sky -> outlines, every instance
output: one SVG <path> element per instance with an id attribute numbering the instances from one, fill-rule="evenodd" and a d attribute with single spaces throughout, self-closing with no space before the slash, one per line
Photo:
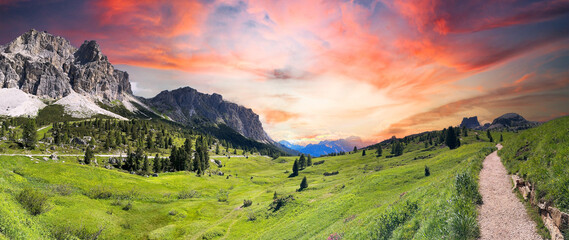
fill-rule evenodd
<path id="1" fill-rule="evenodd" d="M 32 28 L 64 37 L 77 47 L 85 40 L 96 40 L 115 67 L 129 72 L 135 95 L 151 97 L 162 91 L 188 86 L 206 93 L 220 93 L 225 99 L 253 109 L 259 115 L 266 131 L 274 140 L 287 140 L 301 144 L 357 136 L 370 143 L 389 138 L 458 125 L 463 117 L 477 116 L 483 124 L 505 113 L 515 112 L 532 121 L 545 121 L 569 114 L 569 1 L 470 0 L 454 1 L 432 0 L 284 0 L 280 1 L 186 0 L 153 1 L 149 0 L 40 0 L 0 0 L 0 44 L 5 44 Z"/>

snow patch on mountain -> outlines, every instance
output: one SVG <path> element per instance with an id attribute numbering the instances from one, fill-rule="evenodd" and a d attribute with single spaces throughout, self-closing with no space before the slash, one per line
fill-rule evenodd
<path id="1" fill-rule="evenodd" d="M 1 100 L 0 101 L 0 115 L 4 115 L 12 117 L 25 116 L 29 116 L 33 117 L 37 116 L 39 110 L 47 106 L 39 98 L 33 95 L 25 93 L 19 89 L 15 88 L 2 88 L 0 91 Z"/>
<path id="2" fill-rule="evenodd" d="M 75 92 L 73 92 L 65 97 L 55 102 L 54 104 L 61 105 L 64 107 L 64 111 L 69 114 L 73 117 L 78 118 L 88 118 L 98 114 L 104 115 L 123 120 L 128 120 L 121 116 L 101 108 L 96 104 L 92 101 L 86 97 Z"/>

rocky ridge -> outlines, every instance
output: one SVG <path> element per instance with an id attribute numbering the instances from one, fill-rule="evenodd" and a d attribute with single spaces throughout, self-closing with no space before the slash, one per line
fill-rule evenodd
<path id="1" fill-rule="evenodd" d="M 222 96 L 218 94 L 207 94 L 201 93 L 194 89 L 189 87 L 185 87 L 170 91 L 163 91 L 153 98 L 146 99 L 145 103 L 163 113 L 171 119 L 177 122 L 184 123 L 190 123 L 197 118 L 204 118 L 215 123 L 220 123 L 225 124 L 246 137 L 265 143 L 275 143 L 264 131 L 258 115 L 248 108 L 223 100 Z"/>
<path id="2" fill-rule="evenodd" d="M 102 53 L 98 44 L 94 41 L 85 41 L 78 49 L 72 46 L 69 41 L 61 37 L 38 31 L 32 29 L 6 45 L 0 47 L 0 87 L 5 88 L 16 88 L 26 93 L 45 99 L 57 100 L 67 96 L 74 92 L 105 102 L 116 100 L 122 100 L 124 94 L 132 94 L 128 74 L 120 70 L 116 70 Z"/>

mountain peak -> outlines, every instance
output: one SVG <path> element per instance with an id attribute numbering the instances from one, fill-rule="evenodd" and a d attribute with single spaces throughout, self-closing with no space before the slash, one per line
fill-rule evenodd
<path id="1" fill-rule="evenodd" d="M 465 127 L 471 129 L 475 129 L 479 127 L 480 127 L 480 123 L 479 123 L 477 115 L 472 117 L 464 117 L 460 125 L 460 127 Z"/>
<path id="2" fill-rule="evenodd" d="M 103 55 L 97 42 L 93 40 L 89 41 L 86 40 L 74 54 L 75 60 L 76 61 L 82 64 L 85 64 L 90 62 L 107 61 L 107 57 Z"/>
<path id="3" fill-rule="evenodd" d="M 79 49 L 72 46 L 69 41 L 61 37 L 32 29 L 0 48 L 0 88 L 17 88 L 26 93 L 50 100 L 57 100 L 76 92 L 95 99 L 106 102 L 123 99 L 123 93 L 132 94 L 130 83 L 126 72 L 115 70 L 102 53 L 98 44 L 94 41 L 85 41 Z"/>

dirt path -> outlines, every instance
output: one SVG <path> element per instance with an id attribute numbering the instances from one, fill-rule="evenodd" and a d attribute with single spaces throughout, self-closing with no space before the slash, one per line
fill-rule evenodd
<path id="1" fill-rule="evenodd" d="M 541 239 L 536 230 L 536 225 L 529 217 L 523 205 L 518 199 L 512 191 L 512 183 L 505 168 L 502 164 L 500 158 L 495 151 L 486 157 L 483 163 L 483 168 L 480 173 L 480 189 L 483 199 L 483 203 L 480 209 L 479 220 L 481 231 L 481 239 L 500 239 L 507 240 L 511 239 L 520 240 Z M 502 146 L 498 144 L 497 146 L 500 150 Z"/>

